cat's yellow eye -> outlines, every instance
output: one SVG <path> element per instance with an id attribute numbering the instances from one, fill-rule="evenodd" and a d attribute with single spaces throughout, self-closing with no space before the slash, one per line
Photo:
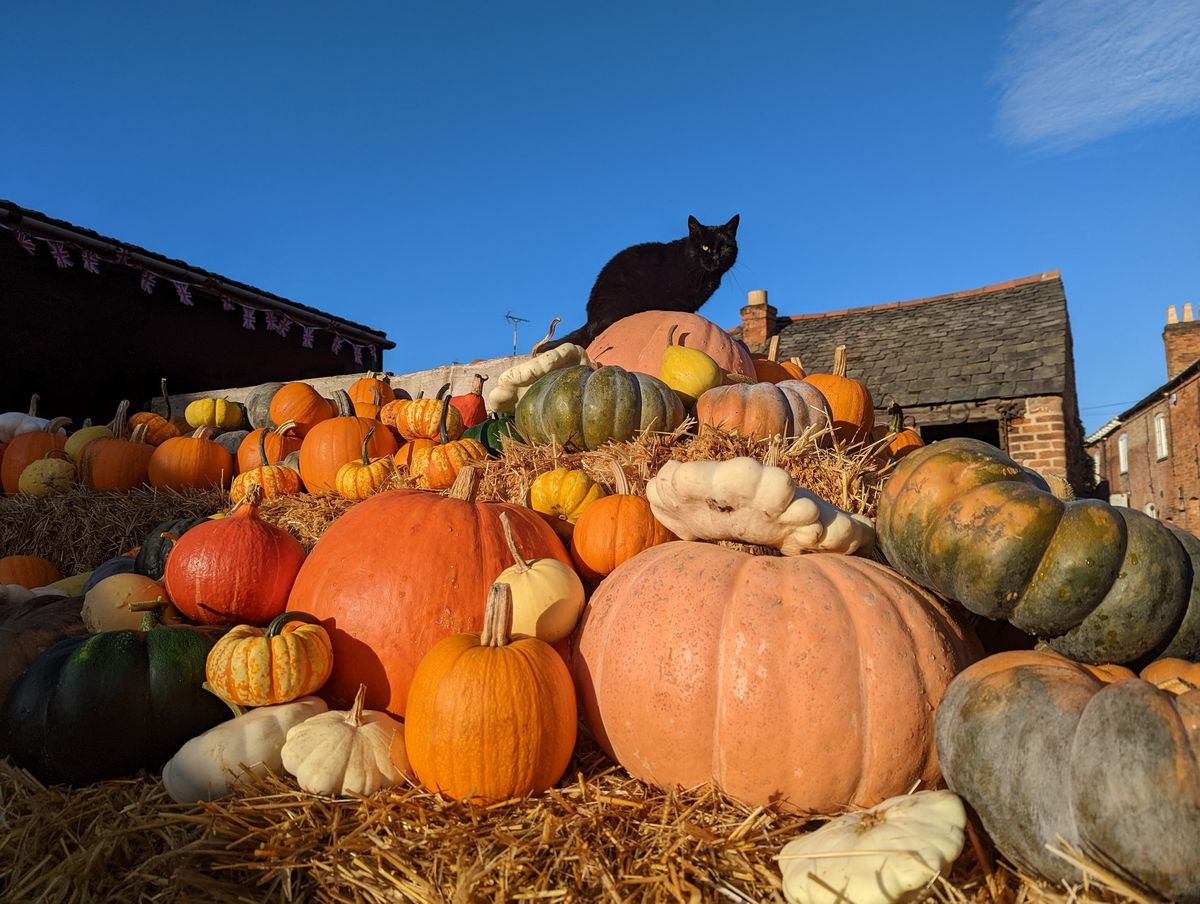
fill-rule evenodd
<path id="1" fill-rule="evenodd" d="M 703 252 L 707 252 L 710 250 L 708 245 L 700 245 L 701 249 Z"/>

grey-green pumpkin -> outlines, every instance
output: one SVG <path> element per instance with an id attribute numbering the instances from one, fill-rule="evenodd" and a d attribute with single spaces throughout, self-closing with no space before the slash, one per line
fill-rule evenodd
<path id="1" fill-rule="evenodd" d="M 517 428 L 528 441 L 544 443 L 554 442 L 569 450 L 595 450 L 608 441 L 626 441 L 646 430 L 672 432 L 684 419 L 684 410 L 676 393 L 660 380 L 652 376 L 610 365 L 594 370 L 586 366 L 568 367 L 552 371 L 538 379 L 518 402 L 516 413 Z"/>
<path id="2" fill-rule="evenodd" d="M 270 382 L 258 385 L 247 396 L 244 406 L 247 419 L 253 428 L 275 429 L 278 425 L 273 422 L 270 416 L 270 404 L 274 395 L 284 384 L 280 382 Z"/>

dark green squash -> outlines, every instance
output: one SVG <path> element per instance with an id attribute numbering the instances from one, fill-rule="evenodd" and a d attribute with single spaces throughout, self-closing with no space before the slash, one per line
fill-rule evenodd
<path id="1" fill-rule="evenodd" d="M 1053 649 L 1076 660 L 1095 663 L 1135 663 L 1169 654 L 1192 660 L 1200 658 L 1200 609 L 1193 597 L 1194 568 L 1185 547 L 1167 527 L 1139 512 L 1091 499 L 1063 501 L 1054 496 L 1043 479 L 986 442 L 957 438 L 936 442 L 903 458 L 882 490 L 876 524 L 881 549 L 896 571 L 988 618 L 1005 620 L 1046 642 Z"/>
<path id="2" fill-rule="evenodd" d="M 192 627 L 157 625 L 156 617 L 149 613 L 140 630 L 109 631 L 61 640 L 34 659 L 11 690 L 0 713 L 0 751 L 44 782 L 83 784 L 129 775 L 141 768 L 158 769 L 187 741 L 233 715 L 221 700 L 203 688 L 206 656 L 220 632 Z"/>
<path id="3" fill-rule="evenodd" d="M 580 451 L 597 449 L 606 442 L 630 440 L 646 430 L 670 432 L 682 423 L 685 413 L 676 393 L 656 377 L 610 365 L 594 370 L 586 366 L 561 368 L 541 376 L 522 396 L 516 407 L 516 423 L 520 433 L 532 442 L 546 443 L 555 442 L 567 450 Z"/>
<path id="4" fill-rule="evenodd" d="M 515 416 L 511 414 L 498 414 L 492 413 L 486 420 L 466 429 L 463 434 L 463 438 L 475 439 L 482 444 L 490 456 L 498 458 L 503 450 L 504 442 L 510 438 L 520 442 L 525 442 L 516 427 Z"/>
<path id="5" fill-rule="evenodd" d="M 269 382 L 257 386 L 249 393 L 244 404 L 246 418 L 253 429 L 264 428 L 273 431 L 277 426 L 270 417 L 270 404 L 273 397 L 278 390 L 285 384 L 281 382 Z"/>
<path id="6" fill-rule="evenodd" d="M 138 573 L 160 581 L 165 571 L 167 558 L 176 541 L 188 530 L 207 521 L 208 517 L 199 517 L 175 519 L 158 525 L 149 532 L 143 541 L 137 555 L 134 570 Z"/>
<path id="7" fill-rule="evenodd" d="M 1001 653 L 968 667 L 951 682 L 938 707 L 935 732 L 938 760 L 948 786 L 972 807 L 999 850 L 1012 862 L 1051 881 L 1081 882 L 1079 870 L 1046 848 L 1075 849 L 1126 878 L 1172 900 L 1200 902 L 1200 871 L 1195 868 L 1200 846 L 1200 689 L 1174 696 L 1141 679 L 1109 680 L 1083 666 L 1053 654 L 1026 651 Z"/>

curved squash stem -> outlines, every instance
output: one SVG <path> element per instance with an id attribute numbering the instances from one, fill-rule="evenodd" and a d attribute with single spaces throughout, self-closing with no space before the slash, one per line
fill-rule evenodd
<path id="1" fill-rule="evenodd" d="M 902 408 L 894 398 L 888 406 L 887 410 L 890 417 L 889 430 L 890 434 L 900 434 L 903 430 L 903 412 Z"/>
<path id="2" fill-rule="evenodd" d="M 620 464 L 617 460 L 611 459 L 610 464 L 613 477 L 613 486 L 615 495 L 631 495 L 630 488 L 627 476 Z"/>
<path id="3" fill-rule="evenodd" d="M 354 408 L 348 393 L 344 390 L 338 390 L 333 391 L 333 400 L 339 416 L 344 417 L 355 416 Z"/>
<path id="4" fill-rule="evenodd" d="M 283 436 L 290 431 L 295 429 L 296 425 L 296 421 L 292 420 L 289 420 L 276 427 L 274 432 L 278 435 Z"/>
<path id="5" fill-rule="evenodd" d="M 346 718 L 346 722 L 357 728 L 362 725 L 362 713 L 364 708 L 366 687 L 361 682 L 353 704 Z"/>
<path id="6" fill-rule="evenodd" d="M 450 398 L 448 395 L 441 400 L 443 401 L 439 423 L 439 436 L 441 445 L 445 445 L 449 443 L 447 428 L 448 413 L 450 406 Z"/>
<path id="7" fill-rule="evenodd" d="M 130 436 L 130 442 L 136 444 L 145 444 L 149 426 L 143 423 L 135 427 Z"/>
<path id="8" fill-rule="evenodd" d="M 490 378 L 486 375 L 483 375 L 476 373 L 473 377 L 472 385 L 470 390 L 470 394 L 478 396 L 482 396 L 483 386 L 485 382 Z"/>
<path id="9" fill-rule="evenodd" d="M 666 337 L 666 347 L 669 348 L 674 344 L 674 335 L 678 326 L 677 324 L 671 324 Z"/>
<path id="10" fill-rule="evenodd" d="M 44 428 L 44 432 L 52 434 L 72 423 L 72 419 L 65 417 L 58 417 L 49 421 Z"/>
<path id="11" fill-rule="evenodd" d="M 164 376 L 160 381 L 161 394 L 163 399 L 166 410 L 166 414 L 165 418 L 169 423 L 172 419 L 172 403 L 167 390 L 167 380 Z"/>
<path id="12" fill-rule="evenodd" d="M 201 688 L 218 697 L 233 712 L 234 718 L 245 715 L 246 709 L 237 704 L 225 699 L 215 692 L 209 683 L 206 681 L 201 683 Z"/>
<path id="13" fill-rule="evenodd" d="M 108 426 L 114 438 L 119 438 L 123 437 L 125 433 L 129 404 L 129 400 L 122 400 L 119 404 L 113 419 Z"/>
<path id="14" fill-rule="evenodd" d="M 361 449 L 362 463 L 364 467 L 370 465 L 368 446 L 375 433 L 375 427 L 372 425 L 368 430 L 361 444 Z"/>
<path id="15" fill-rule="evenodd" d="M 265 428 L 262 428 L 259 433 L 258 442 L 260 457 L 259 469 L 265 468 L 270 465 L 265 447 L 265 437 L 267 432 Z"/>
<path id="16" fill-rule="evenodd" d="M 551 322 L 548 328 L 546 335 L 534 345 L 530 353 L 531 357 L 537 356 L 543 346 L 552 340 L 556 327 L 561 321 L 562 317 L 555 317 Z"/>
<path id="17" fill-rule="evenodd" d="M 833 376 L 846 377 L 846 345 L 840 345 L 835 348 L 833 366 L 831 372 Z"/>
<path id="18" fill-rule="evenodd" d="M 37 393 L 32 394 L 28 411 L 26 416 L 32 417 L 36 417 L 37 408 L 40 397 Z"/>
<path id="19" fill-rule="evenodd" d="M 505 583 L 494 583 L 490 588 L 486 604 L 483 627 L 480 637 L 480 645 L 486 647 L 505 647 L 511 642 L 512 607 L 511 587 Z"/>
<path id="20" fill-rule="evenodd" d="M 499 516 L 502 525 L 504 537 L 515 566 L 518 573 L 523 574 L 528 571 L 530 567 L 528 563 L 521 554 L 515 540 L 507 513 L 502 511 Z"/>

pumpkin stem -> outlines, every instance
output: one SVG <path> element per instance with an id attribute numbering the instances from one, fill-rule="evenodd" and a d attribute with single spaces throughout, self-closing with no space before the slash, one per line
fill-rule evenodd
<path id="1" fill-rule="evenodd" d="M 444 445 L 448 444 L 447 421 L 450 404 L 450 399 L 447 395 L 443 399 L 439 391 L 439 398 L 442 398 L 442 408 L 439 423 L 439 431 L 440 443 Z"/>
<path id="2" fill-rule="evenodd" d="M 129 404 L 129 400 L 122 400 L 119 404 L 112 422 L 108 425 L 110 430 L 114 437 L 119 438 L 125 435 Z"/>
<path id="3" fill-rule="evenodd" d="M 540 351 L 543 346 L 552 340 L 556 327 L 561 321 L 562 317 L 555 317 L 551 322 L 545 336 L 535 344 L 531 350 L 530 355 L 532 357 L 536 356 Z"/>
<path id="4" fill-rule="evenodd" d="M 355 414 L 353 406 L 348 393 L 344 390 L 340 390 L 333 391 L 333 400 L 338 416 L 345 417 L 351 417 Z"/>
<path id="5" fill-rule="evenodd" d="M 57 417 L 48 422 L 43 431 L 52 434 L 57 433 L 58 430 L 72 423 L 72 419 L 65 417 Z"/>
<path id="6" fill-rule="evenodd" d="M 270 463 L 268 457 L 265 447 L 265 438 L 267 431 L 265 428 L 260 428 L 258 439 L 258 446 L 260 457 L 259 468 L 267 467 Z"/>
<path id="7" fill-rule="evenodd" d="M 203 440 L 208 440 L 215 433 L 215 429 L 209 426 L 201 426 L 194 431 L 191 435 L 191 438 Z"/>
<path id="8" fill-rule="evenodd" d="M 172 419 L 172 403 L 167 390 L 167 380 L 164 376 L 160 381 L 161 393 L 166 410 L 166 414 L 165 418 L 169 423 Z"/>
<path id="9" fill-rule="evenodd" d="M 161 625 L 161 612 L 167 605 L 166 600 L 160 596 L 154 601 L 147 601 L 130 603 L 128 607 L 131 612 L 140 612 L 144 613 L 138 628 L 142 632 L 147 632 Z"/>
<path id="10" fill-rule="evenodd" d="M 840 345 L 835 348 L 833 364 L 831 372 L 833 376 L 846 377 L 846 345 Z"/>
<path id="11" fill-rule="evenodd" d="M 798 356 L 794 356 L 789 359 L 789 363 L 794 365 L 801 370 L 804 370 L 801 358 Z"/>
<path id="12" fill-rule="evenodd" d="M 666 346 L 669 348 L 674 343 L 674 335 L 679 324 L 671 324 L 666 337 Z"/>
<path id="13" fill-rule="evenodd" d="M 902 408 L 894 398 L 888 406 L 887 410 L 890 417 L 889 432 L 893 434 L 900 434 L 904 429 Z"/>
<path id="14" fill-rule="evenodd" d="M 499 516 L 502 525 L 504 537 L 515 566 L 518 573 L 523 574 L 528 571 L 530 567 L 527 561 L 523 557 L 515 541 L 512 530 L 510 521 L 506 512 L 502 511 Z"/>
<path id="15" fill-rule="evenodd" d="M 40 397 L 37 393 L 32 394 L 28 411 L 26 416 L 32 417 L 36 417 L 37 408 Z"/>
<path id="16" fill-rule="evenodd" d="M 483 386 L 485 382 L 490 378 L 486 375 L 483 375 L 476 373 L 473 377 L 472 385 L 470 390 L 470 394 L 478 396 L 482 396 Z"/>
<path id="17" fill-rule="evenodd" d="M 771 337 L 768 348 L 767 359 L 773 363 L 778 363 L 779 346 L 781 338 L 780 334 L 777 333 Z"/>
<path id="18" fill-rule="evenodd" d="M 361 449 L 362 463 L 364 467 L 369 466 L 370 462 L 368 447 L 375 433 L 375 427 L 373 424 L 368 430 L 361 443 Z"/>
<path id="19" fill-rule="evenodd" d="M 451 384 L 448 382 L 441 386 L 435 396 L 435 400 L 441 400 L 447 396 L 450 389 Z"/>
<path id="20" fill-rule="evenodd" d="M 140 444 L 144 444 L 147 432 L 149 428 L 148 425 L 143 423 L 136 426 L 129 437 L 131 443 Z"/>
<path id="21" fill-rule="evenodd" d="M 459 471 L 448 493 L 449 498 L 470 502 L 474 502 L 480 480 L 478 468 L 466 463 Z"/>
<path id="22" fill-rule="evenodd" d="M 486 647 L 505 647 L 511 642 L 512 609 L 512 594 L 509 584 L 496 582 L 491 585 L 486 603 L 483 628 L 480 637 L 480 645 Z"/>
<path id="23" fill-rule="evenodd" d="M 278 637 L 286 623 L 297 621 L 320 626 L 320 620 L 308 613 L 299 610 L 284 612 L 274 618 L 268 625 L 266 629 L 266 638 Z"/>
<path id="24" fill-rule="evenodd" d="M 278 435 L 282 436 L 292 430 L 294 430 L 297 425 L 294 420 L 289 420 L 275 428 L 274 432 Z"/>
<path id="25" fill-rule="evenodd" d="M 616 459 L 610 461 L 610 467 L 612 472 L 614 493 L 618 495 L 631 495 L 627 474 Z"/>
<path id="26" fill-rule="evenodd" d="M 347 717 L 347 722 L 353 726 L 357 727 L 362 725 L 362 714 L 364 706 L 366 689 L 365 684 L 360 683 L 353 705 Z"/>
<path id="27" fill-rule="evenodd" d="M 93 426 L 92 418 L 88 417 L 83 422 L 80 429 L 87 429 Z"/>
<path id="28" fill-rule="evenodd" d="M 209 682 L 206 681 L 201 683 L 201 688 L 222 700 L 229 708 L 233 712 L 234 718 L 244 715 L 246 711 L 243 707 L 222 697 L 214 691 Z"/>
<path id="29" fill-rule="evenodd" d="M 1199 686 L 1179 676 L 1172 676 L 1155 684 L 1157 689 L 1179 696 L 1188 692 L 1200 690 Z"/>

